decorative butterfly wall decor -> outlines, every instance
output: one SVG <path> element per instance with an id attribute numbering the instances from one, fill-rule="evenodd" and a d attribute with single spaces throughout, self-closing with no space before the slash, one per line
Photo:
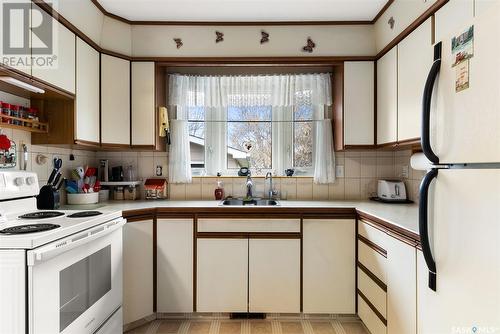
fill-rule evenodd
<path id="1" fill-rule="evenodd" d="M 215 30 L 216 38 L 216 43 L 218 43 L 224 41 L 224 34 L 222 32 L 216 31 Z"/>
<path id="2" fill-rule="evenodd" d="M 307 45 L 302 48 L 302 51 L 312 53 L 314 48 L 316 47 L 316 45 L 311 38 L 308 38 L 307 41 Z"/>
<path id="3" fill-rule="evenodd" d="M 266 31 L 261 31 L 261 37 L 260 44 L 265 44 L 263 43 L 269 42 L 269 33 L 265 32 Z"/>
<path id="4" fill-rule="evenodd" d="M 183 46 L 183 43 L 181 38 L 174 38 L 173 40 L 175 41 L 177 49 L 178 49 Z"/>

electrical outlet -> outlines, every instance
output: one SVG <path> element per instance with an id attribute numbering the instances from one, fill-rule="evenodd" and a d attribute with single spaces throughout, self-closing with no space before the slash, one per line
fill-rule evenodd
<path id="1" fill-rule="evenodd" d="M 342 165 L 337 165 L 336 168 L 335 173 L 336 177 L 341 178 L 345 177 L 344 176 L 344 166 Z"/>
<path id="2" fill-rule="evenodd" d="M 401 176 L 403 178 L 408 178 L 409 176 L 409 167 L 408 165 L 404 165 L 403 167 L 402 165 Z"/>

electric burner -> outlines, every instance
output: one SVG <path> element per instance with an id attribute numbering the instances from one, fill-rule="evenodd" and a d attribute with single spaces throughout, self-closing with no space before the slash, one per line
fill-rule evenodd
<path id="1" fill-rule="evenodd" d="M 51 230 L 60 227 L 60 225 L 52 224 L 29 224 L 27 225 L 20 225 L 7 228 L 0 230 L 1 235 L 2 234 L 22 234 L 39 232 Z"/>
<path id="2" fill-rule="evenodd" d="M 65 214 L 63 212 L 53 211 L 37 211 L 39 212 L 35 212 L 29 213 L 19 216 L 20 219 L 43 219 L 52 218 L 62 216 Z"/>
<path id="3" fill-rule="evenodd" d="M 96 211 L 80 211 L 82 212 L 77 212 L 67 216 L 69 218 L 81 218 L 97 216 L 102 214 L 102 212 Z"/>

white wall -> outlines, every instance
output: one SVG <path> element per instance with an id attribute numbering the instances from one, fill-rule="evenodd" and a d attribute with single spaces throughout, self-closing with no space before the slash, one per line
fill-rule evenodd
<path id="1" fill-rule="evenodd" d="M 167 57 L 188 56 L 200 57 L 207 56 L 257 57 L 262 56 L 352 56 L 371 55 L 375 54 L 374 30 L 372 25 L 355 25 L 351 26 L 273 26 L 269 27 L 261 26 L 228 26 L 224 27 L 210 26 L 132 26 L 132 56 L 163 56 Z M 317 44 L 313 53 L 304 53 L 301 48 L 306 44 L 308 36 Z M 260 45 L 261 29 L 270 34 L 269 42 Z M 216 30 L 224 33 L 224 42 L 215 43 Z M 182 38 L 183 46 L 178 50 L 172 38 Z"/>

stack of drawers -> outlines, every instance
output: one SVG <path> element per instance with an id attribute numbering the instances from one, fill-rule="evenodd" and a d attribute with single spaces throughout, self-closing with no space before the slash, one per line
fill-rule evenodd
<path id="1" fill-rule="evenodd" d="M 357 292 L 358 308 L 358 315 L 372 334 L 383 334 L 387 333 L 387 265 L 387 253 L 388 235 L 367 222 L 360 220 L 358 223 L 358 268 L 357 272 L 358 288 Z"/>

